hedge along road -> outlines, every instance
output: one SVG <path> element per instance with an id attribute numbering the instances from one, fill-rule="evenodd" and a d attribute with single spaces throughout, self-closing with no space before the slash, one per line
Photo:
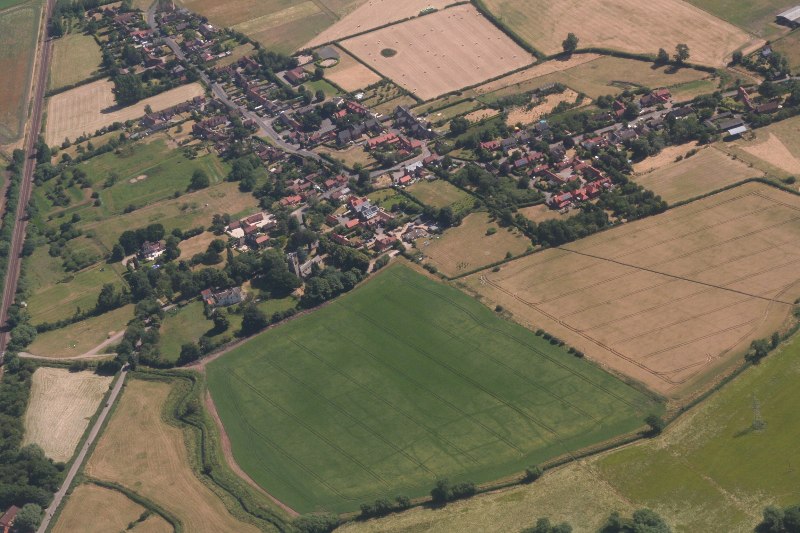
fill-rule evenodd
<path id="1" fill-rule="evenodd" d="M 364 285 L 315 312 L 263 333 L 206 366 L 211 392 L 240 467 L 271 494 L 299 512 L 325 511 L 352 512 L 362 503 L 384 497 L 425 495 L 441 476 L 456 482 L 487 482 L 520 472 L 526 467 L 638 429 L 647 414 L 663 410 L 660 404 L 590 363 L 504 319 L 460 291 L 431 280 L 404 266 L 389 266 Z"/>

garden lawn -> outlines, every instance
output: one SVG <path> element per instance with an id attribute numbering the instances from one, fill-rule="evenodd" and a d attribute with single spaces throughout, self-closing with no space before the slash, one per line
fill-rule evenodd
<path id="1" fill-rule="evenodd" d="M 481 304 L 453 288 L 428 279 L 405 266 L 395 265 L 381 272 L 359 289 L 304 317 L 261 334 L 207 366 L 209 386 L 226 429 L 238 464 L 270 493 L 301 513 L 316 511 L 355 511 L 362 502 L 404 494 L 414 498 L 427 494 L 438 478 L 447 477 L 454 482 L 485 482 L 520 472 L 527 466 L 640 428 L 646 414 L 662 410 L 657 402 L 586 361 L 573 356 L 518 325 L 503 320 Z"/>

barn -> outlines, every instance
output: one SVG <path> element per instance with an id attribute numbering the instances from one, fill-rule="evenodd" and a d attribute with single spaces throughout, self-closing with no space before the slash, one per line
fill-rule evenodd
<path id="1" fill-rule="evenodd" d="M 779 23 L 787 25 L 794 28 L 800 27 L 800 4 L 783 12 L 777 15 L 777 19 Z"/>

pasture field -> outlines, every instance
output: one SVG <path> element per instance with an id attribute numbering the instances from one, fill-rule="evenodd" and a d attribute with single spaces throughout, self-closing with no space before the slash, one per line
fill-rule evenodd
<path id="1" fill-rule="evenodd" d="M 325 154 L 335 159 L 342 161 L 345 166 L 352 169 L 355 164 L 360 164 L 365 167 L 371 167 L 377 163 L 372 155 L 363 148 L 365 147 L 358 145 L 354 145 L 342 150 L 330 148 L 326 146 L 320 146 L 314 149 L 315 152 L 321 155 Z"/>
<path id="2" fill-rule="evenodd" d="M 544 204 L 518 209 L 518 212 L 530 220 L 537 223 L 537 224 L 548 220 L 564 220 L 577 214 L 581 211 L 575 210 L 570 210 L 567 214 L 562 214 L 555 210 L 551 209 L 545 204 Z"/>
<path id="3" fill-rule="evenodd" d="M 180 5 L 205 16 L 215 25 L 230 27 L 246 34 L 260 43 L 268 49 L 290 54 L 362 4 L 364 0 L 257 0 L 237 0 L 222 2 L 215 0 L 179 0 Z"/>
<path id="4" fill-rule="evenodd" d="M 349 54 L 342 50 L 338 49 L 340 56 L 338 64 L 333 67 L 325 69 L 325 78 L 334 83 L 346 91 L 355 91 L 379 82 L 383 79 L 374 72 L 356 60 Z"/>
<path id="5" fill-rule="evenodd" d="M 759 129 L 752 133 L 753 136 L 730 143 L 721 143 L 716 146 L 735 155 L 739 158 L 770 174 L 774 174 L 780 177 L 791 175 L 800 175 L 800 117 L 794 117 Z"/>
<path id="6" fill-rule="evenodd" d="M 85 533 L 104 533 L 120 531 L 126 531 L 129 524 L 135 522 L 146 512 L 145 508 L 131 500 L 120 492 L 102 487 L 89 482 L 77 486 L 70 495 L 53 528 L 51 533 L 70 533 L 78 531 Z M 146 531 L 153 533 L 169 533 L 173 531 L 171 525 L 158 515 L 151 515 L 147 519 L 128 531 L 135 533 L 142 533 Z"/>
<path id="7" fill-rule="evenodd" d="M 124 332 L 128 322 L 134 318 L 134 305 L 127 305 L 115 310 L 77 322 L 65 327 L 39 334 L 26 351 L 34 355 L 56 359 L 69 359 L 84 355 L 102 355 L 110 352 L 110 346 L 101 346 L 105 343 L 116 344 L 109 341 L 115 334 Z M 95 354 L 91 353 L 99 347 Z"/>
<path id="8" fill-rule="evenodd" d="M 509 77 L 510 85 L 502 85 L 501 80 L 476 88 L 480 100 L 490 104 L 501 97 L 531 91 L 551 83 L 561 83 L 578 92 L 583 93 L 593 99 L 603 95 L 618 94 L 625 90 L 640 87 L 666 87 L 679 90 L 684 85 L 692 84 L 702 80 L 714 80 L 709 73 L 686 68 L 673 71 L 665 67 L 654 68 L 651 63 L 635 60 L 605 56 L 595 58 L 589 61 L 575 62 L 573 66 L 562 70 L 540 69 L 536 66 Z M 540 64 L 541 68 L 550 63 L 560 63 L 560 60 Z M 573 63 L 565 62 L 564 66 Z"/>
<path id="9" fill-rule="evenodd" d="M 122 269 L 121 265 L 110 265 L 99 263 L 73 274 L 63 273 L 63 282 L 45 285 L 35 290 L 27 302 L 34 323 L 53 322 L 74 316 L 77 307 L 84 311 L 94 308 L 99 294 L 104 284 L 113 283 L 120 285 L 124 283 L 121 275 Z"/>
<path id="10" fill-rule="evenodd" d="M 259 203 L 252 194 L 239 191 L 237 183 L 225 182 L 212 187 L 148 205 L 129 213 L 108 215 L 100 208 L 87 206 L 79 210 L 82 219 L 76 226 L 88 233 L 101 248 L 109 252 L 123 231 L 147 226 L 152 223 L 162 223 L 168 233 L 173 229 L 178 228 L 185 230 L 202 225 L 210 224 L 213 214 L 223 212 L 230 213 L 233 218 L 250 213 Z M 67 216 L 56 218 L 50 223 L 57 225 L 69 219 L 73 212 L 69 212 Z"/>
<path id="11" fill-rule="evenodd" d="M 447 0 L 404 0 L 400 2 L 389 0 L 366 0 L 361 6 L 315 37 L 305 45 L 305 48 L 312 48 L 328 43 L 341 40 L 347 37 L 411 17 L 417 17 L 422 10 L 432 7 L 441 10 L 451 3 Z"/>
<path id="12" fill-rule="evenodd" d="M 721 19 L 729 22 L 749 32 L 768 39 L 788 30 L 786 28 L 775 23 L 776 15 L 794 5 L 790 0 L 760 0 L 756 2 L 738 2 L 734 0 L 686 0 L 691 4 Z"/>
<path id="13" fill-rule="evenodd" d="M 100 48 L 93 37 L 80 33 L 72 33 L 55 40 L 53 46 L 53 55 L 50 66 L 48 89 L 56 89 L 80 82 L 96 73 L 101 66 L 102 56 Z"/>
<path id="14" fill-rule="evenodd" d="M 476 84 L 532 63 L 535 59 L 516 44 L 479 13 L 473 6 L 464 4 L 343 41 L 340 45 L 396 83 L 410 91 L 423 100 L 428 100 L 445 93 Z M 397 53 L 390 57 L 383 55 L 387 48 Z"/>
<path id="15" fill-rule="evenodd" d="M 784 328 L 800 295 L 797 254 L 800 244 L 800 197 L 762 184 L 751 183 L 693 202 L 648 219 L 632 223 L 504 265 L 499 272 L 484 271 L 467 278 L 467 288 L 483 296 L 487 306 L 504 305 L 523 324 L 550 332 L 583 352 L 597 363 L 644 383 L 653 390 L 678 401 L 740 362 L 751 341 Z"/>
<path id="16" fill-rule="evenodd" d="M 793 32 L 771 43 L 772 48 L 787 57 L 792 72 L 796 75 L 800 72 L 800 31 L 794 30 Z"/>
<path id="17" fill-rule="evenodd" d="M 145 106 L 150 105 L 155 112 L 205 94 L 203 87 L 198 83 L 187 84 L 143 100 L 134 105 L 122 108 L 117 107 L 112 91 L 114 84 L 109 80 L 99 80 L 50 97 L 47 103 L 47 122 L 45 130 L 45 141 L 51 145 L 61 144 L 65 139 L 73 140 L 83 134 L 92 134 L 99 129 L 117 122 L 123 122 L 143 117 Z"/>
<path id="18" fill-rule="evenodd" d="M 504 321 L 464 294 L 397 264 L 376 275 L 370 282 L 309 315 L 272 329 L 207 365 L 209 387 L 232 444 L 233 453 L 239 465 L 272 495 L 299 511 L 355 511 L 360 503 L 403 493 L 415 498 L 428 492 L 438 476 L 453 480 L 482 482 L 513 474 L 527 466 L 640 427 L 644 414 L 661 406 L 635 389 L 510 322 Z"/>
<path id="19" fill-rule="evenodd" d="M 600 0 L 484 0 L 489 10 L 518 35 L 539 50 L 549 55 L 562 52 L 562 40 L 571 31 L 580 39 L 579 47 L 601 47 L 636 53 L 656 53 L 660 47 L 672 53 L 677 43 L 687 43 L 690 49 L 692 62 L 718 66 L 726 65 L 732 52 L 747 45 L 753 36 L 740 29 L 680 0 L 666 0 L 648 3 L 635 0 L 623 0 L 611 3 Z"/>
<path id="20" fill-rule="evenodd" d="M 24 4 L 0 12 L 0 70 L 3 74 L 3 81 L 0 85 L 0 144 L 9 144 L 18 140 L 22 135 L 28 110 L 29 91 L 37 46 L 41 1 L 32 0 Z M 17 4 L 17 2 L 0 2 L 0 9 Z"/>
<path id="21" fill-rule="evenodd" d="M 178 385 L 162 382 L 132 379 L 127 383 L 116 410 L 86 466 L 85 473 L 96 479 L 117 483 L 147 498 L 178 517 L 186 531 L 199 532 L 237 531 L 245 533 L 261 531 L 253 525 L 239 521 L 231 515 L 220 497 L 199 479 L 192 470 L 187 446 L 189 438 L 182 430 L 165 422 L 162 413 L 166 407 L 169 395 Z"/>
<path id="22" fill-rule="evenodd" d="M 438 209 L 446 207 L 451 207 L 455 213 L 457 213 L 471 209 L 475 202 L 475 198 L 468 193 L 458 188 L 445 180 L 421 180 L 407 188 L 407 192 L 415 198 L 420 203 Z"/>
<path id="23" fill-rule="evenodd" d="M 510 252 L 514 257 L 524 253 L 531 245 L 531 241 L 519 232 L 499 227 L 495 222 L 491 222 L 487 214 L 482 212 L 468 215 L 459 226 L 447 230 L 444 234 L 416 240 L 416 247 L 421 250 L 426 257 L 425 261 L 432 264 L 445 274 L 452 277 L 503 260 Z M 496 230 L 495 234 L 489 234 L 490 229 Z"/>
<path id="24" fill-rule="evenodd" d="M 635 182 L 654 192 L 667 202 L 671 204 L 690 199 L 749 178 L 762 177 L 764 173 L 737 160 L 712 147 L 708 147 L 701 150 L 695 155 L 650 172 L 632 176 Z"/>
<path id="25" fill-rule="evenodd" d="M 335 531 L 339 533 L 396 533 L 418 531 L 441 533 L 453 531 L 498 533 L 519 530 L 534 523 L 538 517 L 547 516 L 554 522 L 569 521 L 577 533 L 596 531 L 612 508 L 628 514 L 635 508 L 650 507 L 664 517 L 676 533 L 707 531 L 750 533 L 760 520 L 762 508 L 770 504 L 782 506 L 796 504 L 799 495 L 800 472 L 792 466 L 800 462 L 800 450 L 796 445 L 800 429 L 796 415 L 800 402 L 794 385 L 800 377 L 800 337 L 796 336 L 759 365 L 751 368 L 677 421 L 660 437 L 548 472 L 534 484 L 484 495 L 437 510 L 419 508 L 383 519 L 352 523 Z M 759 400 L 767 428 L 759 433 L 750 430 L 753 419 L 753 397 Z"/>
<path id="26" fill-rule="evenodd" d="M 25 433 L 22 445 L 36 444 L 44 450 L 46 456 L 57 462 L 66 462 L 71 458 L 92 417 L 97 410 L 112 381 L 112 377 L 100 376 L 90 371 L 78 372 L 71 372 L 64 368 L 39 367 L 33 374 L 30 398 L 25 415 Z"/>

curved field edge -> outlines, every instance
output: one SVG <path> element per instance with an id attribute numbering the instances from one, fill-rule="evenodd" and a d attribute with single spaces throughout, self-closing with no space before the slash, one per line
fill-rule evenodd
<path id="1" fill-rule="evenodd" d="M 209 385 L 239 465 L 266 490 L 300 512 L 317 511 L 351 512 L 365 501 L 404 494 L 417 499 L 428 492 L 438 476 L 490 486 L 519 482 L 519 473 L 530 464 L 570 460 L 587 450 L 619 445 L 619 441 L 635 437 L 646 415 L 664 409 L 657 401 L 597 367 L 547 343 L 523 327 L 504 320 L 458 290 L 430 280 L 407 267 L 393 266 L 380 273 L 365 285 L 320 310 L 262 335 L 208 366 Z M 362 318 L 379 316 L 383 324 L 400 324 L 398 332 L 388 332 Z M 484 341 L 446 334 L 476 329 Z M 347 358 L 342 351 L 343 338 L 360 358 Z M 464 448 L 490 458 L 475 462 Z M 441 360 L 419 344 L 444 352 Z M 261 357 L 265 345 L 278 352 Z M 380 310 L 370 307 L 369 301 L 385 304 Z M 438 322 L 425 330 L 420 322 Z M 437 317 L 421 316 L 432 308 Z"/>

